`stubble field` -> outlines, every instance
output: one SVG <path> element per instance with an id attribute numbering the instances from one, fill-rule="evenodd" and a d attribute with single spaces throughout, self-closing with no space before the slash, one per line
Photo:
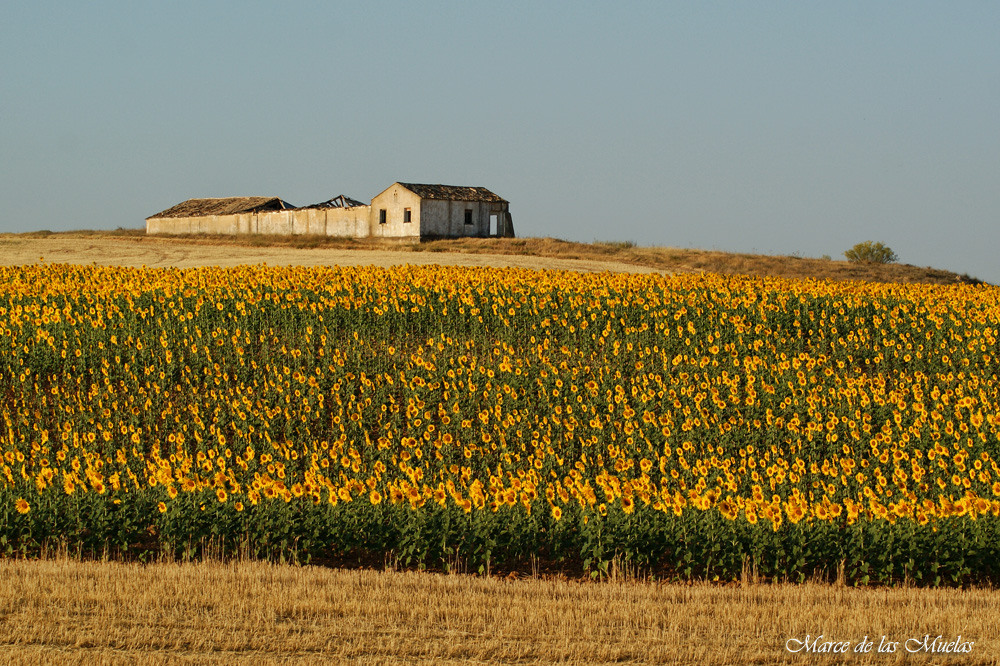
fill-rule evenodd
<path id="1" fill-rule="evenodd" d="M 708 664 L 997 664 L 996 624 L 1000 616 L 1000 598 L 991 590 L 864 589 L 818 584 L 685 585 L 616 580 L 596 582 L 494 578 L 393 571 L 343 570 L 270 564 L 258 562 L 137 565 L 111 562 L 77 562 L 58 559 L 36 562 L 0 561 L 0 663 L 65 664 L 284 664 L 366 663 L 371 664 L 565 663 Z M 847 654 L 789 652 L 822 635 L 818 642 L 849 642 Z M 972 641 L 971 652 L 954 655 L 922 651 L 940 636 L 939 643 Z M 866 637 L 873 644 L 868 653 L 854 651 Z M 895 653 L 877 651 L 890 643 L 898 644 Z"/>

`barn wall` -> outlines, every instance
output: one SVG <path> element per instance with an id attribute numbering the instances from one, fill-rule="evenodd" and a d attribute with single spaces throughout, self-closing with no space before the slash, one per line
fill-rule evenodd
<path id="1" fill-rule="evenodd" d="M 208 216 L 177 218 L 153 218 L 147 219 L 147 234 L 210 234 L 235 235 L 241 232 L 241 227 L 245 228 L 248 223 L 247 216 L 241 215 L 214 215 Z"/>
<path id="2" fill-rule="evenodd" d="M 250 219 L 249 230 L 249 234 L 284 235 L 291 235 L 296 232 L 294 222 L 293 211 L 283 210 L 279 211 L 270 211 L 247 215 Z"/>
<path id="3" fill-rule="evenodd" d="M 504 215 L 507 206 L 484 202 L 422 199 L 416 194 L 398 184 L 394 184 L 374 198 L 371 205 L 351 208 L 322 208 L 180 218 L 147 218 L 147 234 L 215 234 L 322 235 L 334 237 L 396 239 L 407 242 L 418 241 L 422 237 L 488 237 L 491 208 L 500 213 L 498 233 L 505 236 Z M 466 209 L 472 209 L 472 224 L 465 224 Z M 411 222 L 404 222 L 404 213 L 409 207 Z M 385 224 L 380 224 L 380 212 L 386 210 Z"/>
<path id="4" fill-rule="evenodd" d="M 359 206 L 351 208 L 334 208 L 324 209 L 326 224 L 324 233 L 328 236 L 364 238 L 370 235 L 369 227 L 371 210 L 371 206 Z"/>
<path id="5" fill-rule="evenodd" d="M 351 208 L 318 208 L 278 211 L 257 214 L 257 227 L 249 233 L 289 235 L 321 235 L 339 237 L 367 237 L 369 233 L 370 206 L 362 206 Z"/>
<path id="6" fill-rule="evenodd" d="M 269 211 L 256 213 L 178 218 L 147 218 L 147 234 L 154 235 L 187 234 L 211 234 L 230 235 L 253 234 L 282 235 L 322 235 L 342 237 L 365 237 L 369 236 L 370 214 L 371 208 L 367 206 L 345 209 L 312 209 Z"/>
<path id="7" fill-rule="evenodd" d="M 426 236 L 460 237 L 467 236 L 489 236 L 489 221 L 490 203 L 475 201 L 422 200 L 421 209 L 421 233 Z M 469 225 L 465 224 L 465 213 L 466 209 L 471 209 L 473 223 Z"/>

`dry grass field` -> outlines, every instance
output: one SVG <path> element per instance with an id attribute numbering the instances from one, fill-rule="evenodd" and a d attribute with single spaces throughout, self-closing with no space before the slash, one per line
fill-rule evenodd
<path id="1" fill-rule="evenodd" d="M 0 265 L 18 265 L 39 263 L 40 258 L 49 263 L 161 267 L 233 266 L 248 264 L 319 266 L 379 266 L 440 264 L 448 265 L 509 267 L 597 272 L 601 271 L 656 272 L 657 268 L 616 261 L 609 257 L 587 258 L 477 252 L 440 251 L 434 248 L 441 245 L 392 246 L 323 238 L 255 237 L 251 238 L 213 237 L 164 238 L 139 235 L 76 232 L 72 233 L 0 235 Z"/>
<path id="2" fill-rule="evenodd" d="M 596 583 L 554 579 L 508 579 L 393 571 L 341 570 L 262 563 L 126 564 L 111 562 L 80 562 L 63 558 L 37 561 L 0 561 L 0 663 L 65 664 L 143 664 L 484 663 L 793 664 L 1000 663 L 1000 641 L 995 630 L 1000 618 L 1000 596 L 989 590 L 858 589 L 826 584 L 784 585 L 683 585 L 617 580 Z M 785 641 L 821 635 L 823 640 L 849 641 L 852 650 L 866 635 L 874 643 L 870 653 L 839 655 L 790 653 Z M 903 641 L 927 636 L 974 642 L 968 655 L 906 654 Z M 877 653 L 882 637 L 901 644 L 896 653 Z"/>
<path id="3" fill-rule="evenodd" d="M 37 232 L 22 234 L 0 234 L 0 265 L 36 264 L 41 256 L 48 262 L 60 263 L 163 267 L 222 266 L 266 263 L 270 265 L 423 265 L 427 264 L 511 267 L 584 271 L 746 274 L 796 278 L 942 284 L 979 281 L 974 278 L 938 269 L 901 264 L 878 265 L 791 256 L 774 256 L 672 248 L 636 247 L 629 243 L 579 243 L 546 238 L 436 240 L 413 245 L 388 246 L 383 243 L 321 237 L 256 236 L 252 237 L 210 236 L 146 237 L 142 229 L 113 231 Z"/>

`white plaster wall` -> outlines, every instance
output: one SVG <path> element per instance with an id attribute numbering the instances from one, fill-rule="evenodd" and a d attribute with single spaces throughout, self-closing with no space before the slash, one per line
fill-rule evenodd
<path id="1" fill-rule="evenodd" d="M 187 229 L 181 232 L 176 224 L 177 220 L 165 218 L 146 218 L 146 231 L 147 235 L 160 235 L 184 233 L 190 233 Z"/>
<path id="2" fill-rule="evenodd" d="M 328 236 L 364 238 L 370 235 L 369 225 L 371 210 L 371 206 L 360 206 L 351 208 L 337 208 L 321 209 L 325 216 L 325 229 L 322 233 Z"/>
<path id="3" fill-rule="evenodd" d="M 372 199 L 369 227 L 371 237 L 384 238 L 419 238 L 421 234 L 421 199 L 416 194 L 395 183 Z M 411 223 L 403 223 L 405 208 L 411 208 Z M 386 209 L 386 224 L 380 224 L 380 209 Z"/>
<path id="4" fill-rule="evenodd" d="M 206 216 L 179 218 L 153 218 L 147 219 L 147 234 L 212 234 L 235 235 L 240 232 L 241 216 L 231 215 L 223 215 L 221 216 Z"/>
<path id="5" fill-rule="evenodd" d="M 216 234 L 227 235 L 250 234 L 285 235 L 325 235 L 343 237 L 365 237 L 369 236 L 370 207 L 364 206 L 346 209 L 313 209 L 270 211 L 232 215 L 205 216 L 178 218 L 150 218 L 146 220 L 147 234 L 154 235 L 189 234 Z"/>
<path id="6" fill-rule="evenodd" d="M 369 221 L 370 207 L 365 206 L 345 209 L 331 208 L 324 208 L 278 211 L 259 214 L 256 229 L 250 233 L 289 235 L 322 235 L 340 237 L 367 237 L 369 233 Z"/>
<path id="7" fill-rule="evenodd" d="M 293 232 L 293 217 L 289 214 L 293 211 L 268 211 L 255 214 L 251 214 L 250 233 L 255 234 L 280 235 L 291 235 Z"/>

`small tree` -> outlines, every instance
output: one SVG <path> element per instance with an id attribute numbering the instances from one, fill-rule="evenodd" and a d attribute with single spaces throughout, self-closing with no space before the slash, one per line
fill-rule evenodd
<path id="1" fill-rule="evenodd" d="M 891 249 L 880 242 L 865 241 L 844 252 L 845 257 L 851 262 L 858 263 L 873 263 L 880 264 L 893 263 L 897 261 L 898 257 Z"/>

